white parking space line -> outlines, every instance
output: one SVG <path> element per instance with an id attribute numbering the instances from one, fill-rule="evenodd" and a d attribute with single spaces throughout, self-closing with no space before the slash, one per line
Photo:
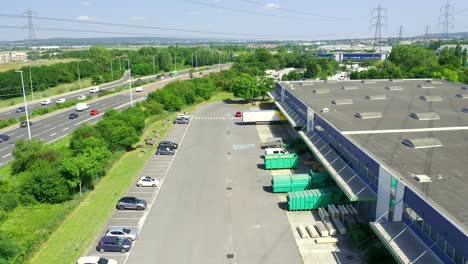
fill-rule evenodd
<path id="1" fill-rule="evenodd" d="M 11 153 L 9 153 L 5 155 L 0 158 L 5 158 L 11 155 Z"/>
<path id="2" fill-rule="evenodd" d="M 50 134 L 49 136 L 53 136 L 57 134 L 58 133 L 52 133 L 54 134 Z"/>

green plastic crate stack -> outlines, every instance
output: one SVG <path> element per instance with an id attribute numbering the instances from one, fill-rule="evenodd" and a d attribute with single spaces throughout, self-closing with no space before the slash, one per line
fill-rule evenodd
<path id="1" fill-rule="evenodd" d="M 294 174 L 292 175 L 277 175 L 273 176 L 272 181 L 272 186 L 273 192 L 277 193 L 282 192 L 287 192 L 303 190 L 309 189 L 308 188 L 310 180 L 310 176 L 307 174 Z"/>
<path id="2" fill-rule="evenodd" d="M 297 191 L 289 192 L 287 197 L 288 201 L 288 210 L 292 211 L 305 210 L 310 210 L 328 206 L 328 204 L 332 204 L 339 203 L 341 199 L 342 192 L 338 188 L 332 187 L 328 187 L 326 188 L 314 189 L 302 191 Z"/>

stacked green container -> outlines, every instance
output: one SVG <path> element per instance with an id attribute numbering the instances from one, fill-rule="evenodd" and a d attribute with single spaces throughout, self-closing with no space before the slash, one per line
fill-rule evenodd
<path id="1" fill-rule="evenodd" d="M 341 190 L 335 187 L 325 187 L 327 188 L 314 189 L 310 190 L 300 191 L 288 192 L 288 209 L 291 211 L 306 210 L 310 210 L 328 206 L 328 204 L 337 204 L 341 202 L 342 194 Z"/>
<path id="2" fill-rule="evenodd" d="M 310 180 L 310 176 L 307 174 L 295 174 L 291 175 L 277 175 L 273 176 L 272 181 L 272 186 L 273 192 L 277 193 L 280 192 L 287 192 L 305 190 L 309 188 Z"/>
<path id="3" fill-rule="evenodd" d="M 268 169 L 287 169 L 296 168 L 298 164 L 298 158 L 297 154 L 293 153 L 289 154 L 269 154 L 264 156 L 265 162 L 265 168 Z"/>

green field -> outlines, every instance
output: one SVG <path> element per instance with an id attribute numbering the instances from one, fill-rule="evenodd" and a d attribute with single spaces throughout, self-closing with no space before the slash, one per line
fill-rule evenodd
<path id="1" fill-rule="evenodd" d="M 59 63 L 65 63 L 73 61 L 77 61 L 77 59 L 57 59 L 53 60 L 36 61 L 28 62 L 18 62 L 10 63 L 0 64 L 0 72 L 19 69 L 22 67 L 31 65 L 33 67 L 38 66 L 49 65 Z"/>

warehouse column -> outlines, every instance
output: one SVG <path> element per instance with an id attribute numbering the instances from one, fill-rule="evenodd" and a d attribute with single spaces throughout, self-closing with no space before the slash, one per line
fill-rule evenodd
<path id="1" fill-rule="evenodd" d="M 404 208 L 404 202 L 403 202 L 405 186 L 401 181 L 397 180 L 397 183 L 395 195 L 395 205 L 393 209 L 393 218 L 392 220 L 396 222 L 402 221 L 402 216 Z"/>
<path id="2" fill-rule="evenodd" d="M 378 186 L 377 196 L 376 217 L 376 222 L 388 222 L 388 216 L 390 204 L 391 182 L 392 176 L 384 166 L 380 165 L 379 169 Z"/>
<path id="3" fill-rule="evenodd" d="M 313 131 L 314 123 L 313 125 L 314 120 L 313 117 L 314 119 L 314 114 L 313 110 L 309 107 L 307 107 L 307 132 L 311 131 L 312 129 Z"/>

